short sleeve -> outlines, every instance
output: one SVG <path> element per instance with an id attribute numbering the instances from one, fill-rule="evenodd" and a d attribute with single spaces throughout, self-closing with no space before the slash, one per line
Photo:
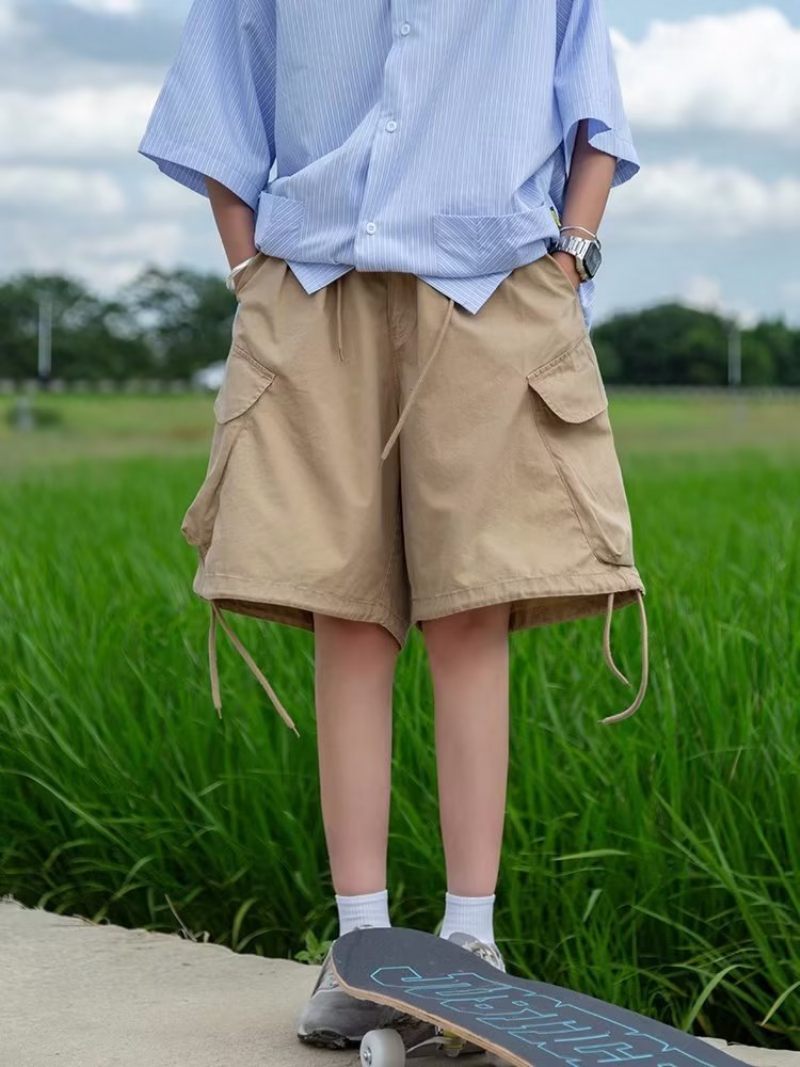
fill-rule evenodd
<path id="1" fill-rule="evenodd" d="M 178 51 L 157 98 L 138 151 L 156 163 L 164 174 L 206 196 L 205 175 L 223 184 L 255 210 L 259 193 L 264 189 L 274 156 L 275 39 L 274 4 L 266 0 L 194 0 L 182 33 Z"/>
<path id="2" fill-rule="evenodd" d="M 562 125 L 565 168 L 568 174 L 579 121 L 587 118 L 589 142 L 593 147 L 618 158 L 611 187 L 622 184 L 639 172 L 640 163 L 624 109 L 621 90 L 609 32 L 602 6 L 602 0 L 558 0 L 558 40 L 555 77 L 555 93 Z"/>

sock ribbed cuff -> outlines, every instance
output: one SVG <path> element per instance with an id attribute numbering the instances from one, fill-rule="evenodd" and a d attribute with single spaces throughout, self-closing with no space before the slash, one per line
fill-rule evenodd
<path id="1" fill-rule="evenodd" d="M 379 927 L 390 927 L 391 923 L 388 910 L 388 888 L 377 892 L 353 895 L 342 895 L 336 894 L 336 899 L 339 921 L 339 937 L 361 925 L 368 924 Z"/>
<path id="2" fill-rule="evenodd" d="M 445 913 L 439 936 L 447 938 L 455 931 L 461 931 L 486 943 L 494 944 L 493 913 L 496 894 L 481 896 L 460 896 L 446 891 L 445 896 Z"/>

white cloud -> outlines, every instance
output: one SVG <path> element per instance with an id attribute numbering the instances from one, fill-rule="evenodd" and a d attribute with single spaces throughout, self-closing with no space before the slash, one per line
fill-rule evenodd
<path id="1" fill-rule="evenodd" d="M 742 303 L 730 304 L 724 296 L 721 282 L 716 278 L 701 274 L 690 276 L 686 281 L 681 298 L 683 303 L 700 310 L 711 311 L 734 320 L 741 329 L 751 328 L 759 321 L 759 315 L 753 307 Z"/>
<path id="2" fill-rule="evenodd" d="M 640 239 L 646 236 L 662 247 L 662 264 L 676 263 L 678 278 L 687 270 L 696 273 L 677 285 L 687 302 L 724 309 L 725 297 L 718 271 L 730 298 L 737 292 L 793 309 L 800 305 L 800 281 L 792 267 L 791 232 L 786 249 L 764 259 L 775 270 L 773 282 L 748 254 L 777 219 L 783 230 L 800 231 L 800 169 L 791 166 L 782 178 L 762 152 L 765 136 L 774 137 L 775 158 L 787 160 L 800 139 L 800 30 L 775 9 L 764 5 L 747 10 L 675 21 L 653 20 L 640 41 L 612 32 L 628 112 L 634 133 L 649 133 L 655 159 L 644 159 L 642 173 L 610 197 L 606 233 L 630 241 L 642 266 L 642 293 L 653 278 L 652 252 Z M 50 20 L 50 4 L 21 0 L 0 0 L 0 258 L 4 269 L 58 269 L 77 274 L 103 292 L 131 279 L 147 261 L 167 266 L 182 262 L 223 273 L 224 262 L 207 203 L 161 175 L 136 153 L 166 68 L 166 52 L 145 53 L 132 33 L 129 53 L 109 53 L 102 33 L 79 48 L 64 26 L 92 27 L 93 19 Z M 120 17 L 113 29 L 143 28 L 148 11 L 168 12 L 171 20 L 187 5 L 158 5 L 140 0 L 57 0 L 85 11 Z M 699 234 L 708 246 L 707 256 L 693 256 Z M 658 139 L 678 156 L 667 161 Z M 668 268 L 652 284 L 668 285 Z M 708 130 L 714 130 L 713 153 L 707 148 Z M 95 20 L 108 36 L 109 20 Z M 41 61 L 31 68 L 31 54 Z"/>
<path id="3" fill-rule="evenodd" d="M 800 135 L 800 27 L 794 27 L 783 13 L 770 6 L 759 6 L 722 15 L 699 15 L 685 21 L 652 20 L 644 39 L 633 43 L 616 31 L 612 34 L 627 113 L 633 126 L 657 130 L 673 129 L 710 128 L 780 135 L 797 139 Z"/>
<path id="4" fill-rule="evenodd" d="M 640 234 L 651 231 L 659 240 L 674 242 L 693 240 L 701 233 L 706 241 L 763 233 L 778 219 L 782 230 L 800 229 L 800 178 L 788 177 L 766 180 L 736 166 L 712 166 L 696 160 L 681 159 L 659 164 L 651 163 L 625 188 L 622 197 L 612 194 L 609 205 L 609 216 L 613 215 L 625 229 Z"/>
<path id="5" fill-rule="evenodd" d="M 141 0 L 69 0 L 69 3 L 73 6 L 92 13 L 119 15 L 134 15 L 141 12 L 142 6 Z"/>
<path id="6" fill-rule="evenodd" d="M 186 216 L 198 211 L 209 213 L 210 209 L 207 202 L 204 204 L 201 196 L 188 190 L 182 185 L 173 180 L 169 180 L 157 170 L 154 164 L 142 161 L 143 169 L 138 184 L 139 208 L 143 213 L 163 215 L 169 217 L 179 215 Z"/>
<path id="7" fill-rule="evenodd" d="M 72 248 L 76 256 L 87 261 L 104 260 L 120 269 L 130 270 L 131 277 L 140 268 L 143 262 L 153 262 L 165 266 L 175 263 L 184 247 L 186 235 L 183 227 L 178 221 L 168 222 L 161 220 L 124 227 L 120 230 L 105 230 L 99 235 L 77 237 Z"/>
<path id="8" fill-rule="evenodd" d="M 0 169 L 0 208 L 13 210 L 26 209 L 37 211 L 51 209 L 61 212 L 89 212 L 94 215 L 111 215 L 121 212 L 125 206 L 125 196 L 118 183 L 104 171 L 76 168 L 24 166 L 7 166 Z"/>
<path id="9" fill-rule="evenodd" d="M 4 45 L 11 42 L 12 34 L 15 38 L 23 34 L 23 26 L 19 17 L 16 0 L 0 0 L 0 41 Z"/>
<path id="10" fill-rule="evenodd" d="M 632 42 L 616 31 L 612 31 L 627 111 L 634 130 L 691 130 L 713 128 L 746 133 L 756 131 L 797 141 L 800 136 L 800 33 L 779 10 L 763 6 L 724 15 L 700 16 L 683 21 L 653 20 L 641 41 Z M 23 90 L 20 84 L 0 91 L 0 159 L 102 159 L 134 153 L 154 104 L 163 70 L 157 73 L 158 82 L 120 80 L 120 72 L 99 61 L 81 64 L 67 86 L 37 92 Z M 136 14 L 142 0 L 70 0 L 74 5 L 97 11 Z M 22 30 L 14 21 L 14 5 L 8 0 L 0 0 L 0 29 L 10 26 L 6 41 Z M 654 168 L 647 162 L 643 172 Z"/>
<path id="11" fill-rule="evenodd" d="M 69 245 L 65 262 L 70 272 L 84 278 L 96 291 L 108 293 L 133 280 L 141 271 L 145 264 L 159 266 L 167 270 L 180 262 L 192 264 L 188 253 L 186 229 L 180 222 L 143 222 L 134 227 L 124 227 L 117 230 L 106 230 L 100 235 L 75 238 Z M 223 272 L 220 265 L 218 273 Z"/>
<path id="12" fill-rule="evenodd" d="M 3 229 L 3 241 L 16 268 L 39 272 L 59 271 L 84 280 L 97 292 L 111 293 L 119 286 L 131 281 L 146 264 L 156 264 L 165 268 L 190 259 L 186 228 L 176 221 L 149 221 L 130 226 L 123 217 L 116 220 L 84 218 L 80 226 L 75 225 L 75 216 L 52 220 L 46 241 L 38 221 L 28 217 L 15 219 Z"/>
<path id="13" fill-rule="evenodd" d="M 683 296 L 684 301 L 691 306 L 702 309 L 717 310 L 721 309 L 723 304 L 721 283 L 718 278 L 714 278 L 707 275 L 692 275 L 687 280 L 684 287 Z"/>
<path id="14" fill-rule="evenodd" d="M 35 94 L 16 91 L 0 92 L 0 159 L 91 159 L 115 157 L 135 153 L 157 94 L 157 87 L 144 84 L 128 84 L 109 88 L 79 87 L 54 93 Z"/>

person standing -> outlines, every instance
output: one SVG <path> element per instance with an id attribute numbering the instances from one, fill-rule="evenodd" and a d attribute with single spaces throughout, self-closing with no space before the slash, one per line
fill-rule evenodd
<path id="1" fill-rule="evenodd" d="M 210 669 L 214 704 L 221 707 L 216 661 L 216 626 L 222 626 L 292 730 L 295 722 L 228 622 L 233 612 L 304 628 L 314 633 L 316 722 L 322 811 L 341 935 L 359 926 L 390 926 L 386 877 L 394 667 L 412 625 L 422 632 L 433 676 L 440 817 L 448 878 L 440 934 L 506 968 L 492 928 L 508 774 L 508 635 L 516 630 L 605 613 L 604 655 L 619 678 L 608 641 L 613 610 L 638 603 L 642 629 L 642 679 L 634 701 L 603 724 L 632 716 L 644 697 L 648 669 L 644 587 L 635 564 L 629 512 L 590 327 L 602 246 L 597 235 L 610 191 L 639 172 L 601 0 L 195 0 L 139 148 L 164 174 L 210 199 L 237 304 L 206 476 L 184 518 L 182 532 L 199 554 L 194 590 L 210 604 Z M 345 995 L 331 971 L 329 954 L 296 1026 L 300 1040 L 336 1047 L 393 1018 L 386 1008 Z"/>

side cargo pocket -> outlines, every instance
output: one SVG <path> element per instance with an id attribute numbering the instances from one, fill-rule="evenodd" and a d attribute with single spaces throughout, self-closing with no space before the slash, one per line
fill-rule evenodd
<path id="1" fill-rule="evenodd" d="M 275 372 L 257 362 L 243 349 L 234 344 L 228 356 L 223 382 L 214 403 L 215 424 L 206 476 L 185 515 L 180 529 L 187 542 L 198 549 L 200 556 L 204 559 L 210 545 L 218 507 L 219 491 L 235 442 L 246 424 L 252 408 L 274 380 Z"/>
<path id="2" fill-rule="evenodd" d="M 618 565 L 634 566 L 631 524 L 627 499 L 608 415 L 608 401 L 593 345 L 587 332 L 560 354 L 527 374 L 527 381 L 533 394 L 535 418 L 543 440 L 559 473 L 592 551 L 600 561 Z"/>

